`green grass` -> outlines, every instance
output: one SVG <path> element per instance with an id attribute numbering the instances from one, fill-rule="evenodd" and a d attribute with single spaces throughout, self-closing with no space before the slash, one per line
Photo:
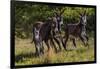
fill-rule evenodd
<path id="1" fill-rule="evenodd" d="M 77 45 L 77 48 L 75 49 L 73 49 L 73 45 L 71 41 L 69 39 L 68 44 L 68 48 L 67 46 L 68 51 L 66 51 L 62 49 L 62 51 L 57 53 L 54 52 L 54 49 L 51 48 L 49 52 L 47 52 L 47 47 L 44 43 L 45 50 L 45 54 L 39 57 L 37 57 L 34 55 L 35 51 L 34 43 L 31 44 L 30 41 L 31 43 L 31 39 L 20 39 L 16 38 L 15 43 L 15 65 L 28 65 L 41 64 L 56 63 L 61 63 L 76 62 L 90 61 L 94 61 L 95 57 L 94 59 L 94 39 L 92 38 L 90 38 L 89 43 L 89 48 L 84 46 L 80 40 L 78 40 L 76 41 Z"/>

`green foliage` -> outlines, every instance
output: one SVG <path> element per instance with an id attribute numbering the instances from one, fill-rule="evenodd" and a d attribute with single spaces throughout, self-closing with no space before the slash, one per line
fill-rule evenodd
<path id="1" fill-rule="evenodd" d="M 61 6 L 55 6 L 40 4 L 34 4 L 20 3 L 16 3 L 15 6 L 15 33 L 17 37 L 22 38 L 26 38 L 30 37 L 30 36 L 32 32 L 32 25 L 37 21 L 43 21 L 47 20 L 48 17 L 52 17 L 54 15 L 55 9 L 58 13 L 59 12 L 63 9 L 65 8 L 65 10 L 63 14 L 64 22 L 65 23 L 77 23 L 79 20 L 79 13 L 83 13 L 85 9 L 88 17 L 88 23 L 87 28 L 89 32 L 90 30 L 90 32 L 94 30 L 95 18 L 95 9 L 93 8 L 75 7 Z"/>

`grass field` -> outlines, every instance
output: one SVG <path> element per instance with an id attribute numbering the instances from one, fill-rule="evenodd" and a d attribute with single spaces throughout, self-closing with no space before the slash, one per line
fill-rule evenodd
<path id="1" fill-rule="evenodd" d="M 47 47 L 44 43 L 45 50 L 45 54 L 39 57 L 37 57 L 34 55 L 35 51 L 34 43 L 31 44 L 30 41 L 31 43 L 31 39 L 20 39 L 16 38 L 15 41 L 15 65 L 28 65 L 41 64 L 56 63 L 62 63 L 75 62 L 90 61 L 94 61 L 95 57 L 94 59 L 94 39 L 92 38 L 90 38 L 89 43 L 89 49 L 88 47 L 84 47 L 84 46 L 80 40 L 78 40 L 76 41 L 77 45 L 77 48 L 75 49 L 73 49 L 73 45 L 71 41 L 69 39 L 68 44 L 68 51 L 65 51 L 63 48 L 61 52 L 56 53 L 55 54 L 54 49 L 51 48 L 49 52 L 47 52 Z"/>

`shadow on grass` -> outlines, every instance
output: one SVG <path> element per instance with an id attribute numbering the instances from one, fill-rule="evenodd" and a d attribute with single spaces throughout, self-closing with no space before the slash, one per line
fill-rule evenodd
<path id="1" fill-rule="evenodd" d="M 25 54 L 20 54 L 15 56 L 15 62 L 19 62 L 19 61 L 23 62 L 24 60 L 24 58 L 28 58 L 39 57 L 35 54 L 37 53 L 27 53 Z"/>

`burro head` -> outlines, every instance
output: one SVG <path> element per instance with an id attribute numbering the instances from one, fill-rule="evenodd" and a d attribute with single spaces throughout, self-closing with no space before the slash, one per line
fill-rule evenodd
<path id="1" fill-rule="evenodd" d="M 80 21 L 82 25 L 86 25 L 87 23 L 87 19 L 86 12 L 85 10 L 83 14 L 80 14 Z"/>

